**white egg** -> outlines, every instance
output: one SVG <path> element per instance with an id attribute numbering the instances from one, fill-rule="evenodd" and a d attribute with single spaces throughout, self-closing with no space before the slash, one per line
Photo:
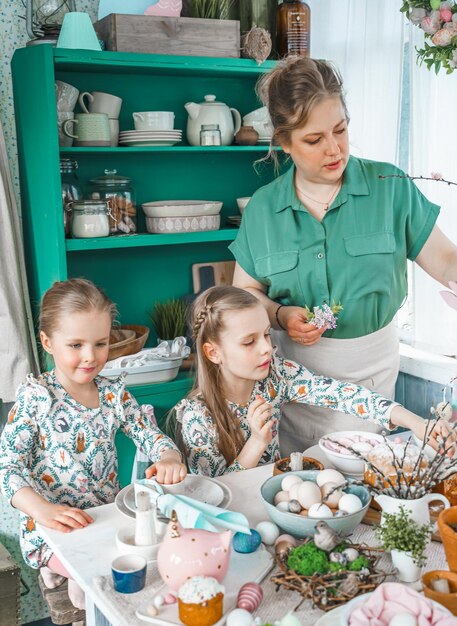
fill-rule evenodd
<path id="1" fill-rule="evenodd" d="M 280 502 L 288 502 L 290 499 L 289 493 L 286 491 L 282 490 L 278 492 L 277 492 L 275 496 L 274 497 L 274 504 L 276 505 Z"/>
<path id="2" fill-rule="evenodd" d="M 244 609 L 237 608 L 228 613 L 226 621 L 226 626 L 253 626 L 254 622 L 253 616 L 248 611 Z"/>
<path id="3" fill-rule="evenodd" d="M 282 618 L 280 622 L 280 626 L 301 626 L 301 622 L 296 616 L 291 613 L 288 613 L 287 615 Z"/>
<path id="4" fill-rule="evenodd" d="M 356 495 L 352 494 L 345 494 L 339 499 L 338 507 L 341 511 L 345 511 L 349 514 L 355 513 L 363 508 L 363 505 L 361 501 Z"/>
<path id="5" fill-rule="evenodd" d="M 345 477 L 338 471 L 334 469 L 325 469 L 319 472 L 316 477 L 316 482 L 319 487 L 323 485 L 327 482 L 331 482 L 335 483 L 339 485 L 346 483 Z"/>
<path id="6" fill-rule="evenodd" d="M 402 612 L 397 614 L 389 621 L 389 626 L 417 626 L 418 623 L 416 617 L 409 613 Z"/>
<path id="7" fill-rule="evenodd" d="M 300 477 L 294 474 L 289 474 L 285 476 L 281 482 L 281 489 L 285 491 L 289 491 L 291 487 L 295 484 L 301 484 L 303 481 Z"/>
<path id="8" fill-rule="evenodd" d="M 347 549 L 343 550 L 342 554 L 346 556 L 349 563 L 350 563 L 357 559 L 359 555 L 359 552 L 354 548 L 345 548 Z"/>
<path id="9" fill-rule="evenodd" d="M 298 493 L 300 488 L 303 483 L 303 481 L 300 482 L 302 483 L 297 483 L 293 484 L 291 488 L 289 489 L 289 493 L 290 499 L 294 499 L 297 500 L 298 498 Z"/>
<path id="10" fill-rule="evenodd" d="M 290 511 L 289 510 L 289 502 L 285 502 L 283 501 L 276 504 L 276 508 L 281 511 L 286 512 Z"/>
<path id="11" fill-rule="evenodd" d="M 322 499 L 324 503 L 331 507 L 337 507 L 339 501 L 343 494 L 342 488 L 338 489 L 338 484 L 332 482 L 328 482 L 321 486 Z M 326 495 L 332 492 L 330 496 Z"/>
<path id="12" fill-rule="evenodd" d="M 273 545 L 278 537 L 280 533 L 278 526 L 272 522 L 268 521 L 264 521 L 257 524 L 255 528 L 260 535 L 263 543 L 267 545 Z"/>
<path id="13" fill-rule="evenodd" d="M 308 518 L 330 518 L 334 516 L 330 508 L 325 504 L 315 503 L 309 508 L 308 513 Z"/>
<path id="14" fill-rule="evenodd" d="M 309 509 L 312 504 L 319 503 L 321 502 L 322 498 L 320 490 L 317 484 L 311 481 L 305 481 L 299 486 L 298 495 L 298 500 L 303 508 Z"/>

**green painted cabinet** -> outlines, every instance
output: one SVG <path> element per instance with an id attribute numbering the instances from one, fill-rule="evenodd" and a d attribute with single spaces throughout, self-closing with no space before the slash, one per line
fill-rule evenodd
<path id="1" fill-rule="evenodd" d="M 201 102 L 205 94 L 215 94 L 218 99 L 238 109 L 243 115 L 259 106 L 254 89 L 258 76 L 274 64 L 270 61 L 259 67 L 253 60 L 189 57 L 55 49 L 46 45 L 17 50 L 12 61 L 12 70 L 19 159 L 24 238 L 29 285 L 34 313 L 42 294 L 54 281 L 79 276 L 87 277 L 102 287 L 118 305 L 122 323 L 149 324 L 148 312 L 156 301 L 192 293 L 191 265 L 197 263 L 231 259 L 227 245 L 236 235 L 236 228 L 225 227 L 225 217 L 237 213 L 235 197 L 250 195 L 273 177 L 273 166 L 255 162 L 266 155 L 267 146 L 192 147 L 185 143 L 186 112 L 183 105 L 189 101 Z M 76 158 L 79 167 L 78 175 L 87 196 L 89 179 L 103 174 L 105 169 L 113 169 L 132 178 L 139 207 L 143 202 L 167 199 L 207 199 L 223 201 L 221 229 L 213 232 L 159 235 L 146 233 L 144 218 L 139 208 L 139 234 L 96 239 L 64 239 L 59 158 Z M 176 128 L 183 129 L 184 143 L 171 147 L 59 148 L 54 80 L 60 79 L 75 86 L 81 91 L 96 90 L 116 94 L 123 99 L 120 121 L 121 131 L 133 128 L 132 112 L 148 110 L 174 110 Z M 158 408 L 159 419 L 189 390 L 192 379 L 181 373 L 177 380 L 165 384 L 134 387 L 133 391 L 140 402 L 150 402 Z M 121 458 L 131 456 L 123 444 Z M 151 332 L 150 343 L 154 343 L 156 337 Z"/>

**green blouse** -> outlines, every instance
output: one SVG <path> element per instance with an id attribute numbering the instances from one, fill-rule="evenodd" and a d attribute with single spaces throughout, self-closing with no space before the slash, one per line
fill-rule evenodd
<path id="1" fill-rule="evenodd" d="M 350 156 L 345 172 L 341 189 L 321 222 L 312 216 L 297 198 L 293 184 L 294 167 L 271 183 L 259 189 L 246 207 L 239 232 L 230 249 L 240 266 L 253 278 L 266 286 L 269 298 L 284 304 L 311 307 L 340 302 L 343 306 L 336 329 L 326 331 L 324 336 L 336 338 L 354 338 L 374 332 L 386 326 L 393 318 L 407 295 L 407 261 L 416 258 L 434 227 L 440 208 L 427 200 L 409 178 L 380 178 L 381 176 L 404 175 L 402 171 L 390 164 L 361 159 Z"/>

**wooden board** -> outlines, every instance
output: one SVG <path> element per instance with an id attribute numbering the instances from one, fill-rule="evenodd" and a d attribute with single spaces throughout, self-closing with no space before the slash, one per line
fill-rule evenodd
<path id="1" fill-rule="evenodd" d="M 121 14 L 110 14 L 93 25 L 99 37 L 104 41 L 106 50 L 114 51 L 193 56 L 225 57 L 238 58 L 240 54 L 240 23 L 236 20 L 228 20 L 193 18 L 184 18 Z"/>
<path id="2" fill-rule="evenodd" d="M 235 266 L 235 261 L 227 261 L 225 262 L 220 262 L 193 264 L 192 267 L 192 273 L 194 293 L 198 293 L 214 285 L 231 285 Z"/>

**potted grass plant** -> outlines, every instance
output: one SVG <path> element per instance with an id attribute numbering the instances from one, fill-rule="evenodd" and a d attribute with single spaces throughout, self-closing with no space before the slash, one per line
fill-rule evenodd
<path id="1" fill-rule="evenodd" d="M 235 0 L 192 0 L 191 9 L 193 17 L 209 19 L 234 19 L 234 12 L 237 8 Z"/>
<path id="2" fill-rule="evenodd" d="M 429 523 L 421 525 L 412 519 L 410 512 L 402 506 L 399 511 L 391 514 L 383 513 L 383 523 L 377 528 L 376 533 L 384 549 L 391 552 L 393 566 L 398 570 L 398 579 L 404 582 L 413 582 L 419 579 L 421 568 L 426 563 L 425 550 L 431 538 L 433 525 Z"/>
<path id="3" fill-rule="evenodd" d="M 173 299 L 162 302 L 156 302 L 153 309 L 148 313 L 157 335 L 158 343 L 165 340 L 170 342 L 177 337 L 186 337 L 187 317 L 188 307 L 184 301 L 179 299 Z"/>

